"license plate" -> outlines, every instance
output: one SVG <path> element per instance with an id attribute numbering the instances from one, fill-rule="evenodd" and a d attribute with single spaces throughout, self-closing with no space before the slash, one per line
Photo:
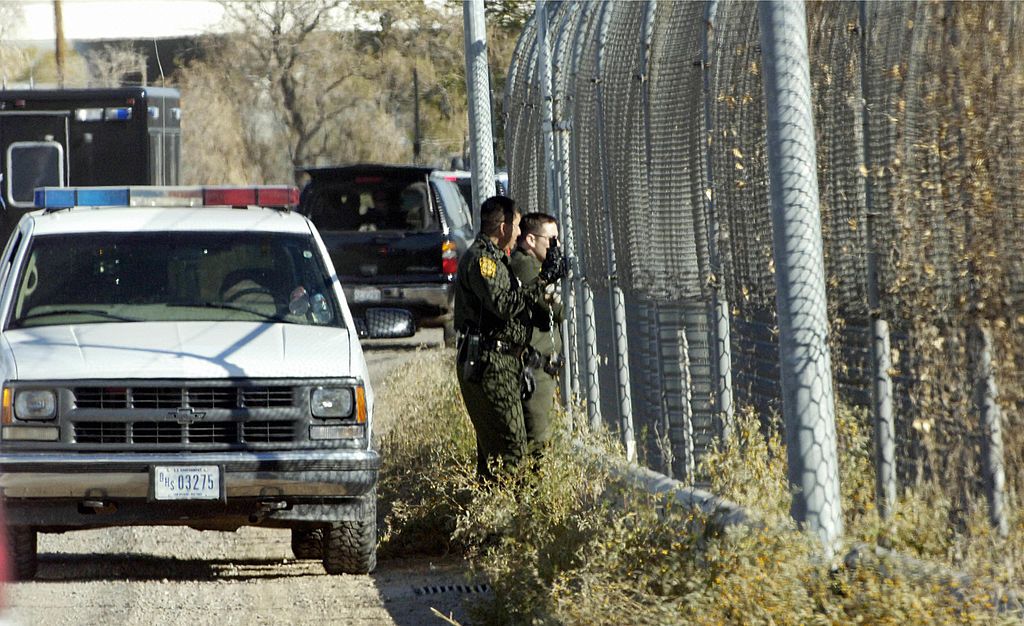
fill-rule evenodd
<path id="1" fill-rule="evenodd" d="M 192 500 L 219 499 L 221 492 L 220 485 L 221 481 L 220 470 L 218 466 L 156 466 L 153 471 L 154 489 L 154 499 L 159 500 Z"/>
<path id="2" fill-rule="evenodd" d="M 358 287 L 353 289 L 353 302 L 376 302 L 381 300 L 381 293 L 379 289 L 375 288 L 362 288 Z"/>

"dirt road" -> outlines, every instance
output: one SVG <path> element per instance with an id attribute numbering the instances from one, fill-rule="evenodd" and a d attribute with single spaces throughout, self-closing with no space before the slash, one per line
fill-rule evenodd
<path id="1" fill-rule="evenodd" d="M 289 547 L 289 531 L 247 528 L 234 533 L 206 532 L 174 527 L 108 529 L 39 536 L 40 567 L 36 581 L 12 584 L 6 589 L 14 622 L 20 624 L 306 624 L 387 625 L 413 626 L 445 623 L 430 612 L 431 606 L 464 622 L 463 601 L 482 589 L 467 585 L 460 562 L 381 560 L 375 572 L 368 576 L 326 576 L 319 562 L 295 560 Z M 400 364 L 422 344 L 436 346 L 440 340 L 440 331 L 423 331 L 413 340 L 380 343 L 368 346 L 367 359 L 374 382 Z"/>

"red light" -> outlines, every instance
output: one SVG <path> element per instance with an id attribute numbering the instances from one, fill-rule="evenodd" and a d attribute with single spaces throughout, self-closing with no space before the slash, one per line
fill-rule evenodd
<path id="1" fill-rule="evenodd" d="M 26 100 L 22 99 L 16 99 L 14 102 L 14 107 L 17 108 L 24 108 L 26 105 Z"/>
<path id="2" fill-rule="evenodd" d="M 295 187 L 281 187 L 277 188 L 258 188 L 258 201 L 256 204 L 263 206 L 293 206 L 298 204 L 299 196 L 299 190 Z"/>
<path id="3" fill-rule="evenodd" d="M 205 205 L 236 206 L 248 206 L 257 204 L 257 190 L 254 188 L 204 188 L 203 193 Z"/>
<path id="4" fill-rule="evenodd" d="M 457 177 L 452 175 L 448 175 L 444 176 L 445 181 L 455 182 L 457 181 Z"/>
<path id="5" fill-rule="evenodd" d="M 447 240 L 442 243 L 442 270 L 445 275 L 454 275 L 457 271 L 458 260 L 457 255 L 457 250 L 454 242 Z"/>
<path id="6" fill-rule="evenodd" d="M 353 181 L 358 184 L 379 183 L 383 181 L 383 176 L 357 176 Z"/>
<path id="7" fill-rule="evenodd" d="M 129 106 L 134 106 L 135 102 L 135 99 L 133 98 L 127 98 L 126 100 L 126 104 Z"/>

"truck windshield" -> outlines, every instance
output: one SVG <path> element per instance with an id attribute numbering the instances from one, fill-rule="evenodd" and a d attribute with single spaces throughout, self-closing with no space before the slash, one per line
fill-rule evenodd
<path id="1" fill-rule="evenodd" d="M 286 233 L 232 232 L 133 232 L 47 235 L 35 237 L 17 280 L 9 328 L 53 325 L 137 321 L 259 321 L 332 326 L 344 326 L 339 304 L 331 286 L 331 282 L 312 237 Z"/>

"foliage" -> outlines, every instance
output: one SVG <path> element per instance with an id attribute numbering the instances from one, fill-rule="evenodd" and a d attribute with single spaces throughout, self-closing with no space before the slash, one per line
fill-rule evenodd
<path id="1" fill-rule="evenodd" d="M 487 578 L 494 590 L 493 598 L 476 605 L 474 617 L 483 623 L 650 624 L 776 623 L 780 624 L 915 623 L 1009 623 L 992 611 L 990 586 L 962 580 L 952 582 L 935 573 L 912 572 L 890 558 L 865 554 L 856 568 L 832 567 L 821 560 L 818 541 L 794 529 L 786 514 L 789 502 L 783 447 L 777 435 L 751 411 L 739 411 L 733 436 L 712 453 L 704 469 L 719 494 L 750 505 L 766 523 L 723 530 L 710 518 L 618 483 L 607 464 L 581 452 L 566 435 L 558 438 L 541 463 L 508 470 L 495 485 L 478 485 L 473 478 L 473 436 L 452 373 L 452 353 L 423 354 L 379 388 L 377 412 L 391 421 L 381 444 L 385 465 L 380 497 L 389 504 L 382 554 L 451 550 L 466 557 L 474 569 Z M 841 406 L 837 423 L 848 537 L 868 541 L 883 540 L 904 555 L 924 555 L 1008 582 L 1008 570 L 991 565 L 994 542 L 982 520 L 975 520 L 965 534 L 950 531 L 942 502 L 929 501 L 930 493 L 908 494 L 891 523 L 881 524 L 871 505 L 873 485 L 867 415 Z M 617 447 L 597 436 L 588 438 L 588 444 L 603 449 L 606 460 L 618 457 Z M 999 547 L 1016 556 L 1021 552 L 1014 542 Z"/>
<path id="2" fill-rule="evenodd" d="M 146 73 L 146 60 L 145 56 L 128 43 L 104 45 L 100 50 L 91 51 L 85 55 L 90 71 L 90 87 L 116 87 L 127 84 L 126 78 L 136 75 L 142 79 L 140 84 L 148 84 Z"/>
<path id="3" fill-rule="evenodd" d="M 182 175 L 190 183 L 205 182 L 212 173 L 255 176 L 257 182 L 302 182 L 297 167 L 366 161 L 405 163 L 417 160 L 416 111 L 418 95 L 420 162 L 439 165 L 464 151 L 467 123 L 461 14 L 448 5 L 417 0 L 370 1 L 364 0 L 278 0 L 259 3 L 224 2 L 229 21 L 238 26 L 236 34 L 207 38 L 202 45 L 203 57 L 178 73 L 186 100 L 199 103 L 215 100 L 232 119 L 222 124 L 200 119 L 195 133 L 189 120 L 206 108 L 191 109 L 182 132 L 187 157 Z M 512 41 L 519 33 L 497 28 L 495 46 L 505 57 L 491 61 L 508 67 Z M 224 162 L 237 163 L 226 173 Z"/>

